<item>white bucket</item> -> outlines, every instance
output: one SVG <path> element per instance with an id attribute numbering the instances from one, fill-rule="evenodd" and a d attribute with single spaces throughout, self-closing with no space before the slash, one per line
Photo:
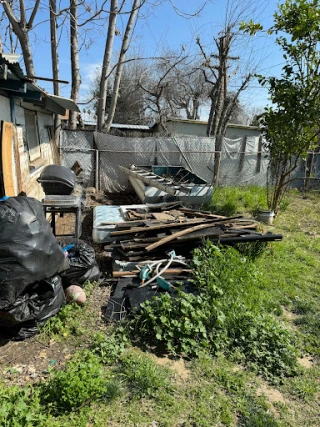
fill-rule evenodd
<path id="1" fill-rule="evenodd" d="M 257 217 L 258 221 L 260 221 L 269 225 L 272 225 L 274 220 L 275 215 L 274 211 L 260 211 Z"/>

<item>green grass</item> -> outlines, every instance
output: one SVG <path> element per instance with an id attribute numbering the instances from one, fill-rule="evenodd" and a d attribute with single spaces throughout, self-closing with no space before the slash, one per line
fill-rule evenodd
<path id="1" fill-rule="evenodd" d="M 237 213 L 245 213 L 256 214 L 259 209 L 267 209 L 267 202 L 266 193 L 263 188 L 256 186 L 246 186 L 244 187 L 219 187 L 214 189 L 211 204 L 207 207 L 215 213 L 224 215 L 231 216 Z"/>
<path id="2" fill-rule="evenodd" d="M 280 211 L 273 226 L 264 228 L 284 235 L 283 241 L 270 244 L 256 257 L 252 257 L 254 279 L 243 269 L 234 270 L 234 282 L 228 282 L 229 275 L 223 273 L 225 304 L 229 304 L 234 320 L 242 311 L 238 305 L 239 299 L 257 317 L 246 331 L 252 331 L 243 338 L 251 340 L 247 348 L 259 359 L 260 352 L 255 343 L 265 339 L 274 339 L 273 323 L 267 327 L 257 319 L 262 315 L 277 322 L 295 336 L 298 353 L 313 361 L 311 368 L 300 368 L 293 377 L 282 377 L 281 383 L 267 383 L 256 371 L 244 351 L 224 354 L 219 350 L 210 355 L 206 352 L 199 352 L 198 357 L 167 360 L 168 366 L 162 366 L 158 359 L 130 344 L 125 330 L 96 331 L 94 325 L 86 321 L 90 315 L 86 309 L 65 308 L 41 337 L 43 343 L 62 334 L 63 343 L 73 339 L 76 353 L 63 370 L 52 369 L 49 379 L 33 386 L 19 387 L 2 386 L 0 393 L 0 425 L 7 427 L 25 427 L 42 426 L 61 427 L 67 425 L 71 427 L 103 426 L 114 427 L 125 426 L 206 427 L 222 426 L 239 427 L 286 427 L 319 427 L 320 373 L 320 262 L 320 196 L 311 194 L 306 199 L 295 192 L 289 196 L 287 209 Z M 252 195 L 247 199 L 240 195 L 240 189 L 229 189 L 229 194 L 238 194 L 236 212 L 252 214 L 256 206 L 262 207 L 262 198 Z M 79 340 L 79 329 L 86 325 L 85 340 L 90 350 L 83 349 L 83 340 Z M 245 293 L 232 292 L 232 287 L 240 284 Z M 184 366 L 185 376 L 180 375 L 180 367 Z M 211 281 L 212 291 L 218 283 Z M 184 307 L 192 314 L 192 307 Z"/>

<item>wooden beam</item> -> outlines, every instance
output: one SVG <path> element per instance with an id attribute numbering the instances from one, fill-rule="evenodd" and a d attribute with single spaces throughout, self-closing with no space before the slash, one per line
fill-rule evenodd
<path id="1" fill-rule="evenodd" d="M 180 269 L 176 268 L 178 269 L 167 269 L 164 273 L 163 271 L 162 275 L 176 275 L 185 274 L 189 274 L 193 271 L 190 269 Z M 132 271 L 113 271 L 112 276 L 115 278 L 123 277 L 128 276 L 136 275 L 140 273 L 140 270 L 134 270 Z"/>
<path id="2" fill-rule="evenodd" d="M 110 233 L 111 237 L 137 233 L 142 232 L 147 232 L 156 230 L 167 229 L 178 227 L 180 227 L 202 223 L 219 224 L 227 224 L 232 221 L 236 219 L 242 218 L 242 216 L 235 216 L 233 217 L 217 219 L 213 218 L 212 219 L 202 218 L 189 220 L 182 222 L 175 222 L 158 225 L 153 226 L 149 227 L 133 227 L 128 230 L 114 231 Z"/>
<path id="3" fill-rule="evenodd" d="M 189 234 L 193 232 L 214 226 L 214 223 L 210 222 L 212 223 L 207 224 L 203 224 L 191 227 L 180 231 L 164 238 L 155 243 L 151 244 L 144 249 L 149 252 L 171 241 L 176 239 L 181 236 Z"/>
<path id="4" fill-rule="evenodd" d="M 28 75 L 26 76 L 28 79 L 35 80 L 41 80 L 51 82 L 56 82 L 65 84 L 69 84 L 69 81 L 62 80 L 50 78 L 36 76 L 32 76 Z"/>
<path id="5" fill-rule="evenodd" d="M 149 227 L 133 227 L 128 230 L 114 231 L 110 233 L 111 237 L 130 234 L 133 234 L 141 232 L 147 232 L 156 230 L 167 229 L 175 227 L 180 227 L 187 226 L 191 224 L 197 224 L 202 223 L 207 221 L 209 220 L 203 219 L 196 219 L 198 220 L 193 220 L 177 223 L 179 222 L 174 222 L 170 223 L 157 225 Z"/>

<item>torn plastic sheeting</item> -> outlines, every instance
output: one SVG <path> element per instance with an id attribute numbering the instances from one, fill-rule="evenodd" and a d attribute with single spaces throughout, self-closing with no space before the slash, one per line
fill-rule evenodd
<path id="1" fill-rule="evenodd" d="M 95 258 L 95 252 L 93 248 L 82 240 L 78 240 L 71 238 L 60 239 L 60 243 L 64 245 L 75 244 L 68 252 L 70 257 L 69 262 L 70 266 L 68 270 L 61 274 L 64 288 L 65 287 L 75 284 L 81 285 L 87 281 L 94 281 L 99 279 L 101 274 Z"/>
<path id="2" fill-rule="evenodd" d="M 38 324 L 46 321 L 58 312 L 65 302 L 65 297 L 60 276 L 55 276 L 49 279 L 43 280 L 29 286 L 22 295 L 21 294 L 12 305 L 4 310 L 0 310 L 0 332 L 2 335 L 14 337 L 17 339 L 24 339 L 34 335 L 38 332 Z"/>
<path id="3" fill-rule="evenodd" d="M 38 200 L 26 197 L 12 197 L 7 200 L 0 203 L 0 309 L 6 308 L 14 303 L 20 295 L 22 295 L 28 285 L 52 277 L 68 268 L 68 261 L 65 257 L 63 252 L 52 232 L 49 222 L 45 218 L 42 205 Z"/>

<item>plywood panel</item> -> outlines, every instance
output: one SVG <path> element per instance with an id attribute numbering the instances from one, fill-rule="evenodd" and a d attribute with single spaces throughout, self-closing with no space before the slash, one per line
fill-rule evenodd
<path id="1" fill-rule="evenodd" d="M 4 188 L 6 196 L 15 196 L 14 180 L 13 173 L 13 124 L 8 122 L 2 122 L 2 138 L 1 145 L 2 143 L 1 152 L 1 156 L 3 180 Z"/>

